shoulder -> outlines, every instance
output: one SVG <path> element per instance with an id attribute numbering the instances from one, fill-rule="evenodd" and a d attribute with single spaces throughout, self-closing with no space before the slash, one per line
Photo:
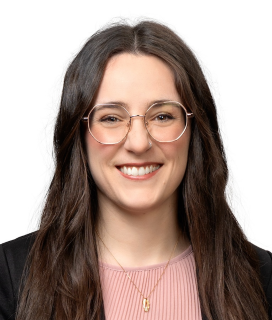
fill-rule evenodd
<path id="1" fill-rule="evenodd" d="M 261 280 L 265 294 L 267 298 L 267 300 L 272 311 L 272 253 L 269 251 L 263 249 L 253 244 L 252 245 L 257 254 L 258 259 L 259 263 L 260 272 Z"/>
<path id="2" fill-rule="evenodd" d="M 28 253 L 29 249 L 33 243 L 35 239 L 36 232 L 33 232 L 17 238 L 13 240 L 3 243 L 0 245 L 6 253 L 17 255 L 18 258 L 22 257 L 26 254 Z"/>
<path id="3" fill-rule="evenodd" d="M 27 257 L 35 238 L 35 233 L 31 233 L 0 245 L 0 311 L 0 318 L 7 319 L 13 319 L 17 303 L 18 292 L 20 283 Z"/>
<path id="4" fill-rule="evenodd" d="M 15 290 L 21 278 L 22 274 L 28 254 L 34 242 L 36 233 L 35 232 L 23 236 L 13 240 L 7 242 L 0 245 L 0 259 L 1 267 L 5 267 L 8 268 L 10 276 L 14 286 Z"/>
<path id="5" fill-rule="evenodd" d="M 15 254 L 19 254 L 19 257 L 28 252 L 29 248 L 33 243 L 35 239 L 35 236 L 37 232 L 33 232 L 28 234 L 27 234 L 10 241 L 0 244 L 0 245 L 5 251 L 10 253 L 12 252 Z"/>
<path id="6" fill-rule="evenodd" d="M 272 253 L 269 251 L 263 249 L 253 244 L 253 248 L 254 248 L 257 254 L 259 262 L 262 279 L 264 286 L 267 290 L 269 284 L 269 282 L 271 286 L 272 274 Z"/>

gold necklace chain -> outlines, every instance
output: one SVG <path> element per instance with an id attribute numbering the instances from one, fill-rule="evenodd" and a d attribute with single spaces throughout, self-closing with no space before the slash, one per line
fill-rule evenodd
<path id="1" fill-rule="evenodd" d="M 155 285 L 151 291 L 148 296 L 145 297 L 138 287 L 136 285 L 129 275 L 118 261 L 114 256 L 101 238 L 97 232 L 97 235 L 105 247 L 109 252 L 121 268 L 126 275 L 130 281 L 141 295 L 143 299 L 143 308 L 145 312 L 148 312 L 150 308 L 150 303 L 148 299 L 151 295 L 157 286 L 169 264 L 169 263 L 176 248 L 180 237 L 180 233 L 174 247 L 172 251 L 168 261 L 163 270 Z"/>

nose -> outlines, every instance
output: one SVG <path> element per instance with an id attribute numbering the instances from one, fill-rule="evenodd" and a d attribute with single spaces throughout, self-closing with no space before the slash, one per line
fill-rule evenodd
<path id="1" fill-rule="evenodd" d="M 131 122 L 129 131 L 127 137 L 125 141 L 124 146 L 127 150 L 132 152 L 136 154 L 140 154 L 145 152 L 150 149 L 150 137 L 145 126 L 145 116 L 141 115 L 133 115 L 130 120 Z"/>

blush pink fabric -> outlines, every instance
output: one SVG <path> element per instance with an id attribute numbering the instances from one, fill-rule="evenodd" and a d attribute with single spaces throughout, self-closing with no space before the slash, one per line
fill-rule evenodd
<path id="1" fill-rule="evenodd" d="M 100 262 L 100 274 L 105 312 L 106 320 L 198 320 L 202 319 L 201 315 L 196 275 L 194 255 L 190 245 L 185 251 L 171 260 L 168 267 L 156 288 L 149 298 L 150 304 L 150 308 L 149 312 L 145 312 L 142 306 L 142 297 L 119 266 L 113 266 Z M 146 295 L 150 293 L 165 267 L 165 263 L 140 268 L 124 268 L 141 291 Z"/>

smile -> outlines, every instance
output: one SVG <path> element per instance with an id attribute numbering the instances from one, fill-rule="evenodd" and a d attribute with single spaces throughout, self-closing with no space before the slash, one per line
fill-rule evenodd
<path id="1" fill-rule="evenodd" d="M 162 166 L 160 165 L 155 164 L 153 165 L 137 167 L 133 166 L 132 167 L 124 166 L 118 168 L 123 174 L 131 176 L 143 176 L 153 172 L 157 170 Z"/>

